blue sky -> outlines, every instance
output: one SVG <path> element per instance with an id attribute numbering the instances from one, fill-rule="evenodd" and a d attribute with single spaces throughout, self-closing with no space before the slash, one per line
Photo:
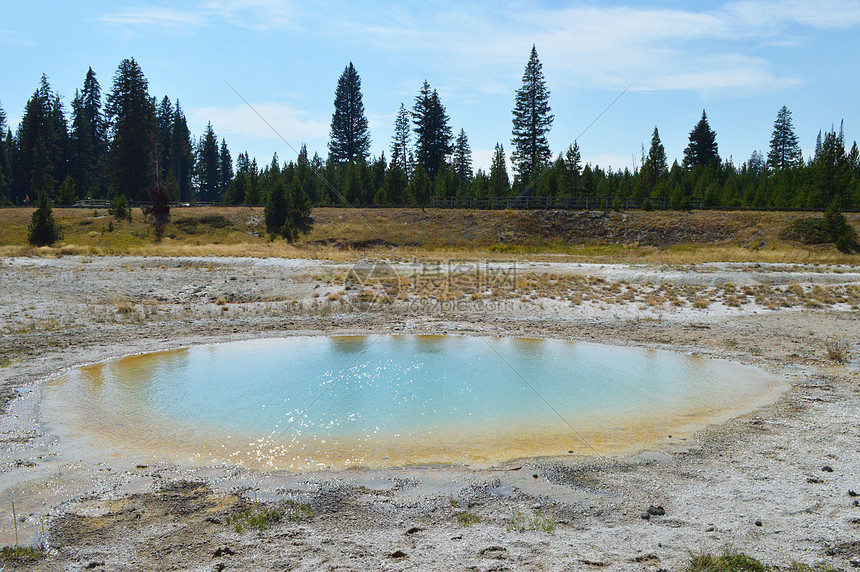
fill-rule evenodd
<path id="1" fill-rule="evenodd" d="M 361 77 L 374 154 L 389 150 L 395 114 L 401 102 L 410 107 L 424 79 L 439 91 L 455 132 L 464 127 L 471 143 L 476 167 L 488 167 L 493 146 L 500 141 L 510 153 L 511 109 L 532 44 L 536 44 L 551 94 L 550 102 L 556 118 L 549 139 L 554 154 L 563 151 L 628 84 L 633 87 L 578 140 L 584 160 L 606 167 L 633 166 L 656 125 L 670 158 L 681 158 L 690 131 L 705 108 L 722 154 L 740 164 L 755 150 L 766 151 L 776 113 L 783 104 L 790 108 L 805 155 L 811 154 L 818 131 L 844 120 L 847 140 L 860 139 L 860 0 L 701 2 L 623 2 L 495 1 L 305 2 L 262 0 L 203 0 L 186 2 L 0 1 L 0 102 L 14 128 L 43 71 L 68 105 L 91 65 L 106 95 L 120 60 L 136 57 L 150 83 L 150 94 L 180 99 L 196 137 L 210 119 L 217 134 L 226 138 L 234 157 L 245 149 L 265 165 L 276 150 L 282 160 L 294 155 L 224 82 L 230 82 L 296 149 L 302 143 L 325 157 L 337 78 L 351 60 Z"/>

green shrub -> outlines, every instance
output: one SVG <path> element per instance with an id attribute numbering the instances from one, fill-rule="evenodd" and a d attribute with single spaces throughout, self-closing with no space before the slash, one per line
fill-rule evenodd
<path id="1" fill-rule="evenodd" d="M 5 547 L 0 548 L 0 561 L 9 562 L 22 562 L 39 560 L 45 557 L 45 553 L 43 549 L 38 547 L 3 546 Z"/>
<path id="2" fill-rule="evenodd" d="M 32 215 L 28 230 L 28 240 L 30 244 L 38 246 L 51 245 L 62 237 L 62 229 L 53 217 L 51 205 L 46 193 L 42 192 L 39 197 L 37 209 Z"/>
<path id="3" fill-rule="evenodd" d="M 552 517 L 541 512 L 536 512 L 533 516 L 529 517 L 519 511 L 514 511 L 511 519 L 506 528 L 509 531 L 523 532 L 528 531 L 541 531 L 549 534 L 553 534 L 557 526 L 557 521 Z"/>
<path id="4" fill-rule="evenodd" d="M 481 521 L 481 517 L 476 514 L 472 512 L 467 510 L 468 511 L 460 512 L 456 516 L 457 521 L 461 527 L 468 527 Z"/>
<path id="5" fill-rule="evenodd" d="M 266 530 L 272 525 L 284 519 L 300 522 L 310 519 L 313 515 L 311 508 L 307 504 L 289 500 L 283 506 L 275 507 L 265 507 L 260 503 L 253 503 L 249 509 L 240 514 L 228 518 L 227 523 L 233 525 L 236 532 L 241 533 L 248 529 L 253 529 L 261 532 Z"/>
<path id="6" fill-rule="evenodd" d="M 835 200 L 828 206 L 823 218 L 806 218 L 795 220 L 780 234 L 783 239 L 792 240 L 808 244 L 822 244 L 833 243 L 840 251 L 848 253 L 855 248 L 856 232 L 839 209 L 838 205 Z"/>
<path id="7" fill-rule="evenodd" d="M 124 195 L 118 194 L 110 201 L 109 213 L 118 220 L 122 220 L 126 219 L 130 222 L 132 219 L 131 210 Z"/>

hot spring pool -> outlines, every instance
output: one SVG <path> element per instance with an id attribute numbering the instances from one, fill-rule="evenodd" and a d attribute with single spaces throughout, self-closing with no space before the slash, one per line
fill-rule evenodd
<path id="1" fill-rule="evenodd" d="M 784 382 L 753 367 L 663 351 L 554 340 L 449 336 L 372 336 L 296 337 L 225 343 L 126 357 L 73 370 L 45 385 L 41 414 L 43 424 L 66 441 L 81 455 L 128 457 L 138 462 L 162 459 L 194 463 L 234 463 L 257 468 L 304 470 L 358 466 L 372 467 L 430 463 L 464 463 L 479 467 L 519 457 L 622 452 L 685 436 L 709 423 L 720 422 L 774 400 L 784 388 Z"/>

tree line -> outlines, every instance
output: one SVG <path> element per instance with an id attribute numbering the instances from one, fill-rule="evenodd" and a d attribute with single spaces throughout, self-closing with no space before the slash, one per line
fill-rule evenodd
<path id="1" fill-rule="evenodd" d="M 198 140 L 193 139 L 180 103 L 165 96 L 160 101 L 149 94 L 148 83 L 138 63 L 131 58 L 122 60 L 113 78 L 111 90 L 103 101 L 100 84 L 92 68 L 88 69 L 82 86 L 72 99 L 70 117 L 67 121 L 61 96 L 52 89 L 46 76 L 42 75 L 39 87 L 28 100 L 20 123 L 14 133 L 6 123 L 6 115 L 0 107 L 0 204 L 34 204 L 43 193 L 56 204 L 70 205 L 81 199 L 106 199 L 123 196 L 132 201 L 151 201 L 156 195 L 173 202 L 218 202 L 233 180 L 233 160 L 225 140 L 219 141 L 210 123 Z"/>
<path id="2" fill-rule="evenodd" d="M 304 145 L 297 159 L 281 163 L 276 153 L 268 165 L 260 165 L 244 151 L 237 157 L 234 176 L 232 158 L 223 138 L 219 144 L 210 124 L 197 142 L 192 139 L 180 106 L 166 97 L 159 103 L 148 95 L 146 80 L 134 59 L 122 61 L 103 109 L 92 69 L 73 101 L 71 127 L 67 127 L 59 97 L 51 91 L 46 78 L 28 103 L 24 118 L 14 136 L 7 128 L 0 109 L 0 133 L 7 133 L 0 146 L 0 199 L 18 203 L 44 189 L 61 204 L 75 197 L 109 198 L 120 193 L 135 201 L 145 200 L 157 188 L 173 200 L 272 206 L 279 214 L 270 220 L 269 231 L 289 236 L 306 223 L 310 205 L 425 206 L 435 198 L 546 197 L 599 199 L 602 205 L 621 208 L 630 203 L 646 208 L 739 207 L 818 209 L 834 204 L 840 209 L 860 209 L 860 155 L 856 141 L 849 149 L 841 126 L 819 133 L 814 156 L 804 160 L 789 111 L 784 105 L 777 113 L 767 155 L 758 151 L 741 164 L 720 157 L 716 136 L 705 111 L 690 132 L 682 160 L 669 163 L 658 129 L 654 127 L 649 148 L 634 168 L 610 169 L 583 163 L 577 141 L 555 155 L 546 140 L 553 123 L 548 90 L 537 51 L 533 46 L 513 102 L 511 138 L 511 175 L 503 143 L 496 143 L 489 170 L 474 169 L 468 136 L 462 128 L 456 133 L 438 92 L 425 79 L 410 107 L 401 103 L 394 122 L 389 155 L 370 156 L 371 143 L 358 72 L 350 61 L 336 84 L 327 158 L 310 156 Z"/>
<path id="3" fill-rule="evenodd" d="M 337 81 L 327 160 L 317 155 L 302 158 L 318 176 L 305 184 L 308 200 L 317 205 L 424 206 L 434 198 L 485 199 L 504 197 L 559 197 L 582 203 L 583 198 L 597 199 L 599 204 L 617 208 L 632 204 L 647 208 L 761 208 L 822 209 L 835 202 L 838 209 L 860 209 L 860 155 L 856 141 L 848 149 L 842 127 L 819 133 L 814 156 L 804 160 L 789 109 L 783 106 L 777 113 L 767 155 L 757 150 L 742 164 L 720 158 L 716 135 L 704 111 L 690 132 L 682 160 L 669 163 L 657 126 L 652 132 L 650 146 L 635 168 L 607 169 L 584 163 L 576 141 L 554 157 L 546 138 L 554 119 L 549 102 L 550 95 L 537 52 L 533 45 L 512 110 L 511 162 L 514 171 L 509 175 L 507 158 L 503 143 L 496 143 L 489 170 L 473 169 L 469 139 L 462 128 L 456 136 L 438 92 L 425 80 L 409 110 L 402 102 L 395 118 L 389 162 L 383 154 L 370 156 L 370 135 L 362 101 L 361 80 L 351 61 Z M 246 156 L 238 167 L 232 191 L 224 199 L 229 204 L 265 202 L 276 163 L 260 168 Z M 290 172 L 297 167 L 291 162 L 278 172 Z"/>

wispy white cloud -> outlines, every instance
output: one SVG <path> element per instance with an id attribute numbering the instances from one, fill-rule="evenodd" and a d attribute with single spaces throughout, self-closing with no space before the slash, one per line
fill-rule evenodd
<path id="1" fill-rule="evenodd" d="M 260 30 L 292 29 L 296 27 L 298 18 L 302 15 L 299 8 L 294 2 L 283 0 L 205 0 L 197 6 L 196 10 L 210 17 L 218 18 L 225 23 L 245 28 Z"/>
<path id="2" fill-rule="evenodd" d="M 180 8 L 169 6 L 142 6 L 132 7 L 116 12 L 105 14 L 100 17 L 101 22 L 113 25 L 130 26 L 194 26 L 224 24 L 245 28 L 259 30 L 288 29 L 294 27 L 298 12 L 291 2 L 279 0 L 203 0 L 185 8 Z"/>
<path id="3" fill-rule="evenodd" d="M 618 90 L 635 77 L 648 78 L 637 84 L 637 88 L 653 91 L 682 90 L 709 92 L 722 88 L 738 92 L 757 93 L 797 85 L 801 79 L 781 70 L 759 53 L 762 46 L 772 50 L 801 44 L 805 31 L 849 28 L 860 24 L 860 0 L 829 0 L 809 1 L 741 0 L 706 9 L 696 7 L 672 9 L 586 3 L 554 7 L 514 0 L 501 0 L 488 9 L 486 3 L 443 0 L 431 8 L 335 1 L 323 9 L 289 0 L 199 0 L 187 7 L 139 7 L 105 15 L 100 19 L 114 25 L 163 26 L 227 25 L 262 31 L 292 31 L 348 49 L 358 46 L 401 57 L 408 57 L 447 76 L 454 92 L 496 94 L 508 89 L 511 80 L 515 80 L 533 42 L 537 45 L 548 77 L 556 87 L 566 84 Z"/>
<path id="4" fill-rule="evenodd" d="M 0 45 L 23 47 L 37 46 L 38 43 L 18 32 L 10 30 L 4 30 L 0 29 Z"/>
<path id="5" fill-rule="evenodd" d="M 392 21 L 377 13 L 374 25 L 360 30 L 363 39 L 381 50 L 402 53 L 430 53 L 460 72 L 463 84 L 478 84 L 482 78 L 498 78 L 501 72 L 510 79 L 513 61 L 521 64 L 533 42 L 537 45 L 549 79 L 555 73 L 557 86 L 562 81 L 608 89 L 620 89 L 635 77 L 646 77 L 647 81 L 638 84 L 640 89 L 711 91 L 720 87 L 739 92 L 762 92 L 799 84 L 799 77 L 779 74 L 768 60 L 748 54 L 758 53 L 757 46 L 797 46 L 804 28 L 844 28 L 860 23 L 860 1 L 834 0 L 815 3 L 756 0 L 726 4 L 713 10 L 685 9 L 656 9 L 627 6 L 606 7 L 586 5 L 554 9 L 519 3 L 499 3 L 492 11 L 468 4 L 448 7 L 442 15 L 420 19 L 398 18 Z M 498 81 L 486 82 L 487 90 L 496 91 Z"/>
<path id="6" fill-rule="evenodd" d="M 319 120 L 303 110 L 281 102 L 252 103 L 254 109 L 289 143 L 296 146 L 302 142 L 324 140 L 329 136 L 329 122 Z M 280 138 L 246 104 L 225 107 L 206 107 L 194 108 L 188 111 L 189 117 L 197 124 L 203 125 L 210 120 L 218 134 L 239 134 L 252 138 L 276 140 Z"/>
<path id="7" fill-rule="evenodd" d="M 730 17 L 751 28 L 769 28 L 777 31 L 792 23 L 820 29 L 844 29 L 860 24 L 860 2 L 853 0 L 823 0 L 815 1 L 783 0 L 778 2 L 767 0 L 750 0 L 727 4 L 725 10 Z"/>
<path id="8" fill-rule="evenodd" d="M 199 26 L 207 23 L 207 18 L 202 14 L 196 11 L 182 10 L 170 7 L 141 7 L 137 8 L 130 8 L 117 12 L 102 15 L 100 20 L 106 24 L 126 26 L 130 25 L 139 26 Z"/>

